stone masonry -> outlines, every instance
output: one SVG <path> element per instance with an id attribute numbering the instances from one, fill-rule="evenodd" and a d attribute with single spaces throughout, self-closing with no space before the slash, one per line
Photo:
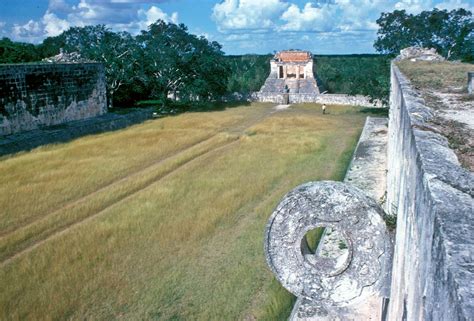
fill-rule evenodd
<path id="1" fill-rule="evenodd" d="M 474 183 L 474 174 L 461 167 L 454 151 L 449 148 L 447 138 L 431 128 L 430 123 L 434 116 L 434 111 L 425 105 L 423 98 L 415 91 L 396 65 L 392 65 L 388 154 L 387 195 L 387 212 L 397 217 L 397 227 L 388 320 L 472 320 L 474 313 L 474 213 L 473 209 Z"/>
<path id="2" fill-rule="evenodd" d="M 0 137 L 0 157 L 6 155 L 12 154 L 23 151 L 27 151 L 43 145 L 67 142 L 74 139 L 87 135 L 96 134 L 121 129 L 136 124 L 141 123 L 152 118 L 154 108 L 142 108 L 138 109 L 127 109 L 127 112 L 123 114 L 119 113 L 111 112 L 95 117 L 80 120 L 72 121 L 62 124 L 44 127 L 36 129 Z"/>
<path id="3" fill-rule="evenodd" d="M 282 51 L 277 53 L 270 63 L 270 74 L 260 91 L 262 93 L 273 93 L 284 94 L 288 93 L 295 94 L 319 94 L 319 89 L 315 80 L 313 70 L 313 58 L 311 53 L 306 51 Z"/>
<path id="4" fill-rule="evenodd" d="M 55 64 L 41 63 L 39 64 L 16 64 L 0 65 L 0 135 L 6 135 L 63 123 L 68 121 L 79 120 L 101 115 L 107 112 L 105 76 L 103 65 L 98 63 L 61 63 Z"/>
<path id="5" fill-rule="evenodd" d="M 429 107 L 393 62 L 388 133 L 382 123 L 373 124 L 370 131 L 367 123 L 356 150 L 344 183 L 314 182 L 302 185 L 288 194 L 273 213 L 267 225 L 265 247 L 268 264 L 282 285 L 298 297 L 291 317 L 292 321 L 335 320 L 353 321 L 372 320 L 406 321 L 410 320 L 459 321 L 473 320 L 474 312 L 474 200 L 474 174 L 461 166 L 453 150 L 449 148 L 448 139 L 430 125 L 436 115 L 434 109 Z M 307 231 L 315 227 L 330 227 L 331 237 L 325 232 L 315 252 L 308 253 L 302 243 Z M 347 243 L 349 253 L 329 260 L 319 256 L 321 250 L 335 241 Z M 364 281 L 374 281 L 375 286 L 366 297 L 357 289 L 364 288 Z M 396 217 L 396 229 L 385 231 L 382 216 L 392 226 Z M 370 247 L 363 248 L 367 243 L 357 243 L 358 238 L 368 236 Z M 387 261 L 393 261 L 388 270 L 376 270 Z M 375 198 L 384 208 L 383 212 L 370 197 Z M 385 241 L 394 244 L 392 260 L 390 246 Z M 378 260 L 371 259 L 370 254 L 380 255 Z M 376 165 L 384 163 L 387 159 L 387 168 Z M 356 225 L 362 221 L 366 230 Z M 362 302 L 358 300 L 356 293 L 361 293 Z M 379 260 L 387 253 L 387 260 Z M 372 167 L 377 170 L 367 175 Z M 369 270 L 363 264 L 370 264 Z"/>
<path id="6" fill-rule="evenodd" d="M 468 92 L 470 94 L 474 94 L 474 72 L 468 72 L 468 84 L 467 82 Z"/>
<path id="7" fill-rule="evenodd" d="M 311 53 L 307 51 L 301 51 L 290 50 L 278 52 L 270 62 L 270 74 L 259 91 L 252 94 L 251 99 L 262 102 L 268 102 L 280 104 L 307 103 L 334 104 L 373 107 L 382 107 L 381 102 L 371 102 L 368 97 L 360 96 L 353 96 L 342 94 L 321 94 L 314 75 L 313 66 L 313 57 Z"/>
<path id="8" fill-rule="evenodd" d="M 267 238 L 265 244 L 267 259 L 271 268 L 285 287 L 298 296 L 290 321 L 381 320 L 386 314 L 386 304 L 390 291 L 390 276 L 393 233 L 387 230 L 383 221 L 383 211 L 377 204 L 383 203 L 385 186 L 386 164 L 387 119 L 368 117 L 345 179 L 344 183 L 328 182 L 315 182 L 302 185 L 287 195 L 270 219 L 267 228 Z M 325 226 L 326 229 L 313 256 L 299 244 L 303 234 L 314 226 Z M 313 286 L 322 288 L 314 294 L 299 291 L 297 287 L 306 283 L 309 290 Z M 282 222 L 287 222 L 290 230 L 295 231 L 302 227 L 302 233 L 281 231 Z M 289 250 L 294 252 L 282 256 L 278 253 Z M 346 244 L 348 249 L 341 248 L 340 244 Z M 364 209 L 356 208 L 359 203 Z M 294 236 L 296 241 L 288 240 Z"/>

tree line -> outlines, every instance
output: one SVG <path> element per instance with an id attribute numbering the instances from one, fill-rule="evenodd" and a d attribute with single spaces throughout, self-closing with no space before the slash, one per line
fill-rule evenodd
<path id="1" fill-rule="evenodd" d="M 104 25 L 73 27 L 55 37 L 48 37 L 38 46 L 22 43 L 15 43 L 6 38 L 0 39 L 0 63 L 32 62 L 56 55 L 62 50 L 67 53 L 76 52 L 84 59 L 103 63 L 105 67 L 107 90 L 110 106 L 114 101 L 123 104 L 129 104 L 141 99 L 155 99 L 164 106 L 169 97 L 179 97 L 181 101 L 210 101 L 226 93 L 230 71 L 220 44 L 214 41 L 209 41 L 204 37 L 190 34 L 184 24 L 179 25 L 158 20 L 137 36 L 133 36 L 127 32 L 113 32 Z"/>
<path id="2" fill-rule="evenodd" d="M 247 93 L 259 90 L 269 73 L 271 55 L 257 55 L 225 56 L 219 43 L 189 33 L 187 27 L 158 20 L 136 36 L 123 32 L 114 32 L 103 25 L 70 28 L 58 36 L 46 38 L 40 45 L 14 42 L 6 38 L 0 39 L 0 63 L 32 62 L 56 55 L 62 50 L 66 52 L 78 52 L 83 58 L 104 63 L 107 80 L 107 89 L 110 105 L 114 102 L 123 106 L 129 106 L 140 100 L 152 99 L 163 107 L 174 97 L 179 97 L 183 107 L 215 100 L 229 93 Z M 474 61 L 473 21 L 471 12 L 463 9 L 449 11 L 435 9 L 415 15 L 408 14 L 403 10 L 390 13 L 382 13 L 377 21 L 379 28 L 374 47 L 381 54 L 371 55 L 360 55 L 314 56 L 316 77 L 322 90 L 331 93 L 362 94 L 387 102 L 389 93 L 390 61 L 401 49 L 409 46 L 432 47 L 448 59 L 456 59 L 470 62 Z"/>
<path id="3" fill-rule="evenodd" d="M 404 10 L 396 10 L 391 13 L 382 13 L 379 19 L 375 22 L 380 26 L 377 33 L 378 37 L 373 45 L 378 52 L 391 55 L 395 55 L 399 53 L 401 49 L 412 46 L 431 48 L 435 48 L 437 52 L 449 60 L 461 60 L 467 62 L 474 62 L 474 23 L 471 12 L 462 8 L 450 11 L 435 9 L 428 11 L 424 11 L 416 15 L 409 14 Z"/>

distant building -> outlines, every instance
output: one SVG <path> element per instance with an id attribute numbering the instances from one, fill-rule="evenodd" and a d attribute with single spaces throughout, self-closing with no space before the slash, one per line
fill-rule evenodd
<path id="1" fill-rule="evenodd" d="M 315 79 L 313 71 L 313 58 L 311 53 L 307 51 L 302 51 L 290 50 L 288 51 L 282 51 L 276 54 L 274 58 L 270 61 L 271 69 L 270 74 L 261 89 L 259 93 L 278 94 L 283 94 L 287 93 L 296 94 L 319 94 L 320 92 Z"/>
<path id="2" fill-rule="evenodd" d="M 371 101 L 369 97 L 359 95 L 354 96 L 343 94 L 326 94 L 324 91 L 321 95 L 313 70 L 313 56 L 309 51 L 289 50 L 285 50 L 277 53 L 270 62 L 271 69 L 270 74 L 261 88 L 260 91 L 252 93 L 251 99 L 255 101 L 279 104 L 287 104 L 310 103 L 334 105 L 366 106 L 371 107 L 383 107 L 379 102 L 375 103 Z"/>

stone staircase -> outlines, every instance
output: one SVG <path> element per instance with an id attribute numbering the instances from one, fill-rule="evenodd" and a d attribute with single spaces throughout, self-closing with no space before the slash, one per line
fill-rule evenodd
<path id="1" fill-rule="evenodd" d="M 287 93 L 286 87 L 289 93 L 294 94 L 320 94 L 319 89 L 316 82 L 314 78 L 300 79 L 286 79 L 268 78 L 265 82 L 260 91 L 260 92 L 265 93 L 273 93 L 278 94 Z"/>
<path id="2" fill-rule="evenodd" d="M 316 82 L 314 78 L 309 78 L 305 79 L 301 79 L 299 83 L 299 90 L 298 92 L 302 94 L 320 94 L 319 89 Z"/>
<path id="3" fill-rule="evenodd" d="M 288 87 L 289 93 L 299 93 L 299 81 L 295 79 L 286 79 L 285 85 Z"/>
<path id="4" fill-rule="evenodd" d="M 261 89 L 260 92 L 265 93 L 286 93 L 285 84 L 285 83 L 284 79 L 271 78 L 267 78 L 267 79 Z"/>

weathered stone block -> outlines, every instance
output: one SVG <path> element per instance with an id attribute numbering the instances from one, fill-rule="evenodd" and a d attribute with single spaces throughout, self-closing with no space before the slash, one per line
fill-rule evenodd
<path id="1" fill-rule="evenodd" d="M 393 215 L 397 216 L 397 228 L 389 312 L 389 320 L 471 320 L 474 315 L 474 263 L 472 255 L 474 251 L 474 215 L 473 206 L 474 174 L 461 167 L 454 152 L 448 147 L 447 139 L 439 134 L 432 131 L 428 125 L 434 115 L 396 66 L 392 64 L 392 69 L 388 155 L 387 200 L 388 207 Z"/>
<path id="2" fill-rule="evenodd" d="M 361 301 L 381 298 L 379 292 L 385 283 L 386 277 L 390 270 L 391 246 L 390 238 L 383 219 L 384 212 L 377 203 L 355 187 L 340 182 L 320 181 L 301 185 L 285 196 L 268 221 L 266 230 L 265 251 L 268 264 L 284 287 L 297 296 L 308 301 L 298 312 L 298 318 L 306 318 L 337 315 L 344 320 L 348 320 L 349 315 L 359 313 L 358 308 L 353 308 Z M 308 231 L 322 227 L 327 229 L 316 254 L 305 249 L 305 236 Z M 370 315 L 360 312 L 366 316 Z"/>
<path id="3" fill-rule="evenodd" d="M 22 64 L 0 65 L 0 135 L 7 135 L 46 126 L 54 125 L 69 121 L 82 119 L 97 116 L 107 112 L 104 68 L 102 64 L 94 63 L 64 63 L 62 64 Z"/>
<path id="4" fill-rule="evenodd" d="M 469 95 L 474 93 L 474 72 L 468 72 L 468 83 L 467 85 Z"/>

